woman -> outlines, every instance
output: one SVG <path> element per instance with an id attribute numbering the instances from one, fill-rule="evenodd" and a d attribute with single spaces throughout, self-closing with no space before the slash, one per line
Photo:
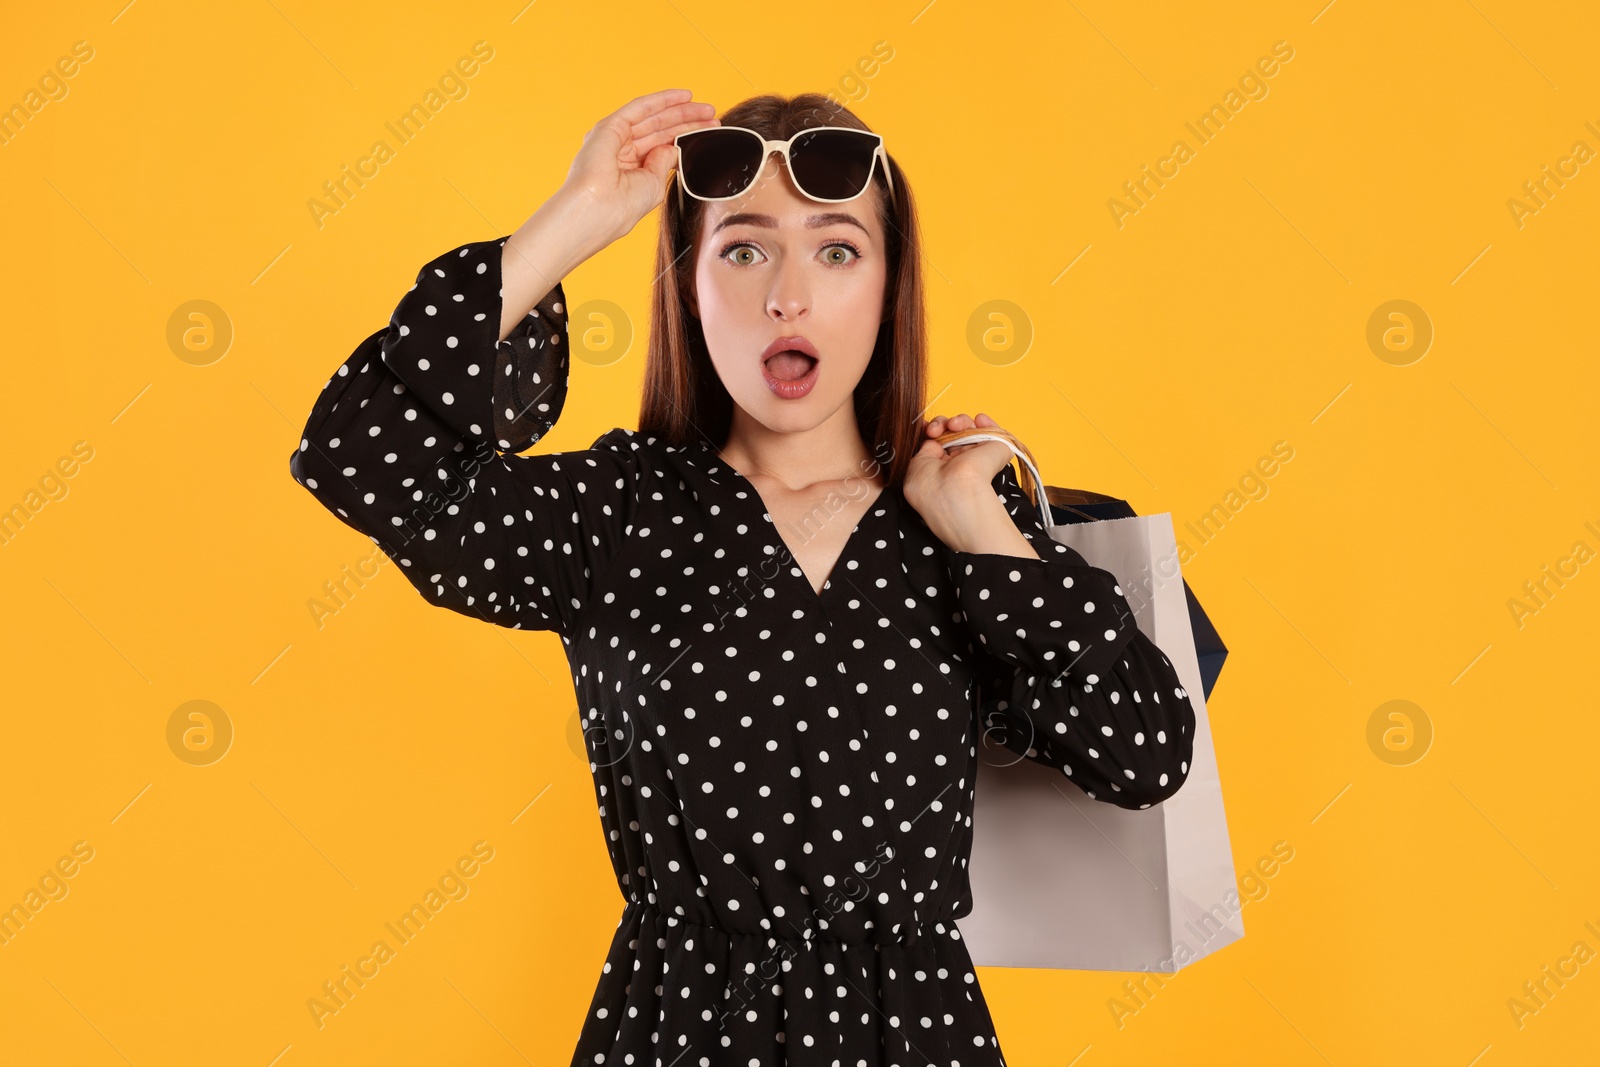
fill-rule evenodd
<path id="1" fill-rule="evenodd" d="M 322 390 L 291 463 L 293 476 L 341 519 L 385 548 L 428 602 L 508 627 L 560 633 L 585 725 L 599 810 L 625 907 L 574 1055 L 573 1064 L 1004 1064 L 989 1014 L 955 920 L 971 910 L 967 875 L 981 698 L 1013 750 L 1059 770 L 1094 798 L 1131 809 L 1168 798 L 1188 775 L 1195 714 L 1168 658 L 1138 630 L 1114 577 L 1048 537 L 996 441 L 944 451 L 938 436 L 994 421 L 960 415 L 923 422 L 923 310 L 911 188 L 875 136 L 803 134 L 782 154 L 731 127 L 780 141 L 822 126 L 866 131 L 859 118 L 816 95 L 752 98 L 717 119 L 685 89 L 635 98 L 590 130 L 563 186 L 509 238 L 464 244 L 425 264 L 386 328 L 365 339 Z M 585 450 L 520 456 L 558 421 L 570 370 L 563 277 L 660 205 L 663 213 L 641 430 L 611 429 Z"/>

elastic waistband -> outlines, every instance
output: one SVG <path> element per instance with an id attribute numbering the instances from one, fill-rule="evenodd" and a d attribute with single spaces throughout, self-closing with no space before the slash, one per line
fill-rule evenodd
<path id="1" fill-rule="evenodd" d="M 915 925 L 901 924 L 901 934 L 892 934 L 887 931 L 869 930 L 860 938 L 841 938 L 819 933 L 808 927 L 801 930 L 799 936 L 783 936 L 776 932 L 735 930 L 668 914 L 656 905 L 638 898 L 628 897 L 627 911 L 639 913 L 642 921 L 650 921 L 659 928 L 705 931 L 731 939 L 743 938 L 768 943 L 773 942 L 788 943 L 809 950 L 818 943 L 845 947 L 888 946 L 911 947 L 940 938 L 955 924 L 953 918 Z M 771 921 L 788 925 L 787 920 Z"/>

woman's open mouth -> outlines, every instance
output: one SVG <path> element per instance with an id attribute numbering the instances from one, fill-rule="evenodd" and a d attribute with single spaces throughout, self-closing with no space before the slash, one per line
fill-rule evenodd
<path id="1" fill-rule="evenodd" d="M 784 399 L 798 399 L 808 394 L 815 384 L 818 376 L 819 360 L 805 353 L 793 350 L 780 350 L 762 362 L 762 374 L 770 390 L 778 397 Z"/>

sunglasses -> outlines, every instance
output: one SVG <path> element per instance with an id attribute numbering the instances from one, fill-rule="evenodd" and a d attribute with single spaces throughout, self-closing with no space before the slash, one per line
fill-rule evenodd
<path id="1" fill-rule="evenodd" d="M 717 126 L 676 135 L 680 209 L 684 193 L 704 201 L 721 201 L 735 198 L 747 190 L 761 172 L 769 153 L 780 152 L 796 189 L 810 199 L 830 203 L 848 202 L 867 192 L 879 160 L 883 157 L 886 182 L 893 200 L 892 176 L 880 134 L 847 127 L 815 127 L 802 130 L 786 141 L 768 140 L 756 131 L 744 127 Z"/>

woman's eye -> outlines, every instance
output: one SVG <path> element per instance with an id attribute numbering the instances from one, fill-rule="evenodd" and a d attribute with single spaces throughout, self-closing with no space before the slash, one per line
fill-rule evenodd
<path id="1" fill-rule="evenodd" d="M 841 265 L 849 262 L 853 259 L 859 257 L 859 251 L 849 244 L 843 243 L 838 243 L 824 247 L 823 254 L 825 261 L 831 265 Z"/>
<path id="2" fill-rule="evenodd" d="M 728 258 L 737 265 L 744 266 L 752 265 L 756 261 L 754 257 L 760 254 L 754 246 L 747 244 L 731 244 L 721 253 L 724 258 Z M 732 253 L 731 258 L 728 253 Z"/>

